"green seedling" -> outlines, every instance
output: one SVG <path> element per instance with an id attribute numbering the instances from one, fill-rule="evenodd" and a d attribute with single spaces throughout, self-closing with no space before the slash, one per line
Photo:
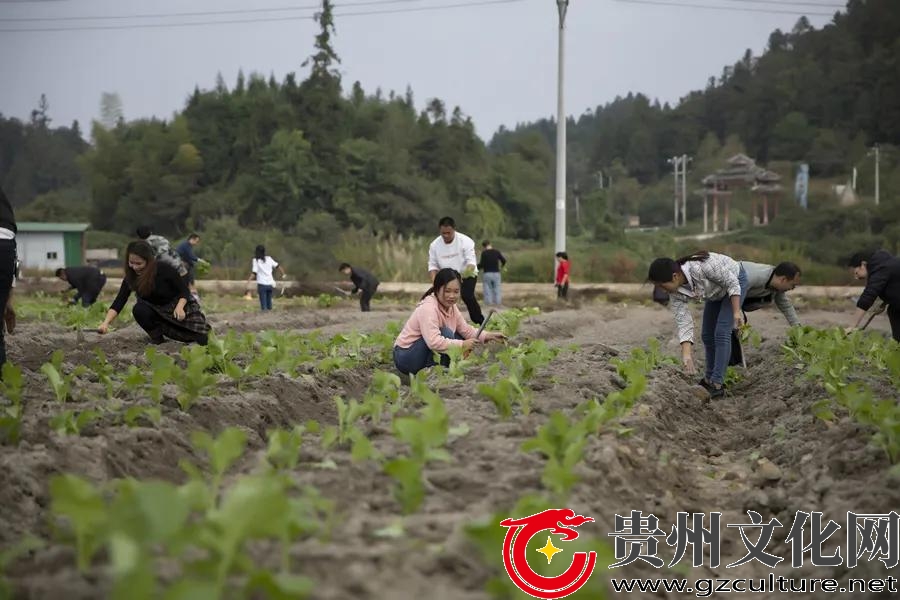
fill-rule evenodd
<path id="1" fill-rule="evenodd" d="M 829 421 L 836 419 L 835 406 L 847 412 L 858 424 L 874 429 L 873 442 L 883 450 L 891 463 L 900 462 L 900 408 L 894 400 L 881 400 L 876 397 L 872 385 L 876 379 L 883 378 L 885 384 L 897 389 L 896 367 L 900 362 L 900 348 L 895 342 L 885 340 L 879 336 L 859 331 L 846 335 L 838 329 L 816 330 L 809 327 L 795 327 L 790 330 L 787 343 L 783 345 L 784 356 L 787 360 L 805 369 L 805 378 L 820 382 L 830 397 L 813 403 L 812 411 L 818 418 Z M 858 371 L 870 374 L 865 380 L 854 380 Z"/>
<path id="2" fill-rule="evenodd" d="M 356 429 L 356 423 L 359 419 L 368 414 L 367 407 L 359 403 L 355 398 L 346 403 L 343 398 L 334 397 L 338 418 L 338 423 L 337 427 L 329 427 L 325 429 L 322 438 L 322 443 L 324 448 L 329 448 L 336 443 L 341 446 L 348 444 L 351 440 L 352 434 Z"/>
<path id="3" fill-rule="evenodd" d="M 51 499 L 51 511 L 55 516 L 66 518 L 75 537 L 75 544 L 78 569 L 83 573 L 87 570 L 93 557 L 102 545 L 108 517 L 101 490 L 82 478 L 72 475 L 62 475 L 51 478 L 49 485 Z"/>
<path id="4" fill-rule="evenodd" d="M 187 412 L 194 403 L 204 394 L 210 391 L 217 383 L 216 376 L 209 372 L 215 366 L 213 357 L 210 356 L 202 346 L 193 346 L 182 349 L 181 356 L 187 363 L 186 369 L 177 371 L 178 375 L 176 379 L 180 390 L 177 397 L 179 405 L 183 411 Z"/>
<path id="5" fill-rule="evenodd" d="M 291 430 L 276 429 L 268 432 L 268 445 L 265 456 L 268 465 L 276 470 L 291 471 L 295 469 L 299 461 L 300 448 L 302 443 L 302 438 L 305 428 L 301 426 L 296 426 Z"/>
<path id="6" fill-rule="evenodd" d="M 93 410 L 73 411 L 75 410 L 67 410 L 53 416 L 50 420 L 50 425 L 53 430 L 62 435 L 80 435 L 83 429 L 102 416 L 101 412 Z"/>
<path id="7" fill-rule="evenodd" d="M 400 390 L 402 384 L 400 378 L 396 374 L 380 370 L 376 370 L 373 375 L 371 383 L 367 391 L 364 402 L 368 407 L 368 411 L 375 423 L 380 423 L 384 407 L 388 406 L 392 414 L 401 408 L 400 404 L 401 396 Z"/>
<path id="8" fill-rule="evenodd" d="M 192 436 L 192 442 L 195 447 L 205 453 L 210 467 L 212 476 L 210 482 L 205 486 L 208 493 L 207 504 L 213 503 L 218 496 L 224 474 L 244 452 L 247 440 L 244 432 L 236 428 L 227 428 L 214 439 L 206 432 L 195 432 Z M 180 465 L 194 481 L 205 482 L 205 478 L 194 465 L 183 461 Z"/>
<path id="9" fill-rule="evenodd" d="M 535 437 L 523 443 L 522 450 L 526 452 L 538 451 L 548 460 L 542 476 L 542 482 L 544 486 L 559 497 L 564 496 L 578 480 L 572 469 L 581 461 L 588 434 L 581 422 L 571 423 L 562 412 L 556 411 L 550 415 L 549 419 L 539 430 Z"/>
<path id="10" fill-rule="evenodd" d="M 418 417 L 395 417 L 392 426 L 395 436 L 409 447 L 409 456 L 396 458 L 384 464 L 384 472 L 395 480 L 394 494 L 405 514 L 413 512 L 419 508 L 424 500 L 426 486 L 423 476 L 425 466 L 431 461 L 450 461 L 451 457 L 444 447 L 449 435 L 449 420 L 444 403 L 434 395 L 421 410 Z"/>
<path id="11" fill-rule="evenodd" d="M 177 380 L 181 370 L 176 367 L 174 358 L 160 352 L 155 347 L 151 346 L 145 350 L 145 357 L 148 361 L 151 372 L 149 383 L 149 390 L 150 398 L 155 402 L 159 404 L 162 400 L 163 386 L 168 383 Z"/>
<path id="12" fill-rule="evenodd" d="M 2 366 L 2 380 L 0 380 L 0 396 L 10 403 L 0 405 L 0 443 L 18 444 L 21 438 L 21 426 L 24 412 L 23 407 L 24 378 L 21 368 L 7 361 Z"/>
<path id="13" fill-rule="evenodd" d="M 99 347 L 94 349 L 95 358 L 89 363 L 89 367 L 99 382 L 105 389 L 107 398 L 113 398 L 115 389 L 115 367 L 108 362 L 106 355 Z"/>
<path id="14" fill-rule="evenodd" d="M 513 402 L 520 392 L 509 378 L 499 379 L 494 385 L 484 383 L 478 384 L 477 391 L 482 395 L 488 398 L 495 406 L 501 419 L 509 419 L 512 415 Z"/>
<path id="15" fill-rule="evenodd" d="M 131 406 L 123 412 L 123 419 L 127 426 L 134 427 L 138 425 L 138 419 L 144 419 L 153 425 L 159 425 L 162 415 L 160 407 L 155 406 L 151 407 L 139 406 Z"/>
<path id="16" fill-rule="evenodd" d="M 77 367 L 68 375 L 64 374 L 62 365 L 63 357 L 63 351 L 58 349 L 52 353 L 50 362 L 42 364 L 40 371 L 45 375 L 58 402 L 65 402 L 72 397 L 72 384 L 75 379 L 86 372 L 86 368 L 81 365 Z"/>

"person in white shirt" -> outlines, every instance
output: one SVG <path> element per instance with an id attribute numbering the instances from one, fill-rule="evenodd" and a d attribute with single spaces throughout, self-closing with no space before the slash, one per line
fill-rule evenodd
<path id="1" fill-rule="evenodd" d="M 274 269 L 279 269 L 282 280 L 286 278 L 286 274 L 282 266 L 270 256 L 266 254 L 264 245 L 258 245 L 255 250 L 255 255 L 252 261 L 251 272 L 247 281 L 256 280 L 261 310 L 265 311 L 272 309 L 272 300 L 275 282 L 274 277 Z"/>
<path id="2" fill-rule="evenodd" d="M 480 325 L 485 320 L 475 294 L 477 279 L 477 260 L 474 241 L 470 237 L 455 231 L 455 221 L 450 217 L 443 217 L 439 222 L 440 235 L 430 244 L 428 262 L 429 275 L 432 284 L 439 270 L 446 268 L 453 269 L 460 273 L 462 278 L 461 297 L 467 308 L 471 321 Z"/>
<path id="3" fill-rule="evenodd" d="M 676 260 L 669 258 L 658 258 L 650 264 L 648 276 L 649 281 L 668 292 L 682 350 L 682 360 L 687 374 L 696 373 L 693 358 L 694 324 L 688 305 L 689 301 L 705 301 L 701 334 L 706 353 L 705 376 L 699 383 L 709 391 L 711 398 L 720 398 L 725 395 L 724 378 L 731 354 L 732 331 L 740 328 L 742 324 L 741 307 L 749 289 L 748 277 L 744 267 L 732 258 L 722 254 L 701 251 Z"/>

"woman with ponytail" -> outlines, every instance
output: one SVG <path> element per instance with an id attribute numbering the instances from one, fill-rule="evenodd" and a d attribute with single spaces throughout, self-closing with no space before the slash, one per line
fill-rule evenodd
<path id="1" fill-rule="evenodd" d="M 651 263 L 647 277 L 653 284 L 668 292 L 682 350 L 682 360 L 687 374 L 693 374 L 697 372 L 693 360 L 694 324 L 688 305 L 689 301 L 705 301 L 701 336 L 706 353 L 705 376 L 699 383 L 708 390 L 712 398 L 723 397 L 725 392 L 724 383 L 725 374 L 731 354 L 731 334 L 742 325 L 741 308 L 749 287 L 748 277 L 742 265 L 726 255 L 702 251 L 678 259 L 658 258 Z"/>
<path id="2" fill-rule="evenodd" d="M 449 366 L 449 356 L 443 353 L 451 346 L 461 346 L 466 352 L 471 351 L 475 344 L 493 340 L 502 340 L 506 337 L 500 333 L 483 331 L 479 337 L 475 328 L 466 322 L 457 305 L 460 296 L 461 284 L 461 276 L 455 269 L 443 268 L 436 273 L 432 287 L 425 293 L 395 341 L 393 352 L 395 365 L 401 373 L 413 375 L 424 368 L 436 365 L 433 358 L 433 352 L 441 353 L 441 366 Z"/>

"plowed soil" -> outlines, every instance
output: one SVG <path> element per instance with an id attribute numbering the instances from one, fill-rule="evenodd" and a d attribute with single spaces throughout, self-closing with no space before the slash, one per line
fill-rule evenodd
<path id="1" fill-rule="evenodd" d="M 614 517 L 638 510 L 656 515 L 667 533 L 680 512 L 722 512 L 722 566 L 690 568 L 690 548 L 684 578 L 765 577 L 770 571 L 792 577 L 886 577 L 889 573 L 880 562 L 862 560 L 857 568 L 810 566 L 791 570 L 790 544 L 784 541 L 797 511 L 821 511 L 842 528 L 822 546 L 828 555 L 838 546 L 846 557 L 846 513 L 886 513 L 900 508 L 900 488 L 883 453 L 870 444 L 871 433 L 842 418 L 828 424 L 813 417 L 811 406 L 826 393 L 781 357 L 786 325 L 779 312 L 759 311 L 750 318 L 764 340 L 758 348 L 747 348 L 748 372 L 724 399 L 710 402 L 679 368 L 668 364 L 651 373 L 647 392 L 621 424 L 629 432 L 605 431 L 590 440 L 569 507 L 597 521 L 579 528 L 605 540 L 615 530 Z M 537 337 L 565 350 L 531 382 L 536 397 L 531 414 L 501 421 L 493 404 L 477 393 L 476 384 L 487 381 L 487 366 L 471 368 L 464 383 L 440 389 L 453 425 L 465 424 L 470 431 L 448 444 L 454 462 L 433 464 L 428 470 L 429 491 L 422 509 L 403 520 L 406 535 L 393 539 L 374 535 L 401 515 L 388 478 L 375 463 L 353 463 L 348 450 L 324 450 L 313 440 L 305 441 L 298 477 L 335 502 L 338 519 L 331 539 L 299 542 L 292 553 L 302 573 L 315 581 L 314 599 L 489 599 L 484 583 L 497 574 L 464 534 L 464 527 L 512 505 L 522 495 L 541 490 L 542 458 L 519 450 L 554 410 L 572 411 L 578 404 L 619 389 L 622 383 L 609 360 L 658 337 L 667 353 L 677 355 L 670 313 L 662 307 L 600 303 L 578 307 L 549 306 L 539 315 L 525 320 L 514 342 Z M 51 475 L 69 471 L 97 481 L 123 477 L 183 481 L 179 459 L 201 460 L 189 443 L 192 431 L 241 427 L 248 433 L 250 455 L 264 449 L 266 430 L 316 420 L 323 425 L 336 423 L 333 396 L 359 397 L 369 384 L 372 370 L 360 368 L 290 379 L 282 376 L 258 378 L 241 388 L 223 380 L 212 397 L 204 397 L 185 414 L 170 397 L 163 401 L 163 419 L 156 427 L 132 427 L 100 419 L 76 437 L 53 433 L 47 420 L 60 409 L 39 369 L 55 349 L 64 350 L 66 368 L 87 363 L 98 346 L 120 370 L 144 362 L 145 337 L 135 324 L 104 336 L 72 332 L 54 324 L 25 322 L 8 339 L 10 360 L 24 368 L 27 380 L 23 441 L 17 446 L 0 446 L 0 550 L 29 534 L 53 540 L 47 484 Z M 82 576 L 67 545 L 53 543 L 14 562 L 6 571 L 16 598 L 81 600 L 104 598 L 109 588 L 101 560 Z M 215 331 L 318 330 L 327 333 L 381 330 L 387 321 L 403 321 L 410 308 L 379 303 L 374 313 L 360 313 L 350 304 L 326 309 L 280 309 L 264 315 L 248 310 L 210 315 Z M 748 509 L 781 523 L 766 550 L 785 559 L 774 571 L 755 561 L 729 570 L 724 567 L 746 554 L 738 530 L 724 524 L 749 523 Z M 593 578 L 679 576 L 639 562 L 612 571 L 599 564 Z M 846 323 L 850 314 L 811 310 L 801 313 L 805 324 L 824 326 Z M 366 430 L 377 449 L 390 456 L 394 444 L 388 427 L 374 425 Z M 81 381 L 74 409 L 92 407 L 99 384 Z M 678 597 L 686 594 L 632 592 L 631 597 Z M 659 555 L 668 562 L 674 550 L 661 542 Z M 182 345 L 167 342 L 159 350 L 176 354 Z M 861 598 L 866 593 L 828 593 L 829 597 Z M 878 318 L 870 328 L 884 332 L 886 319 Z M 806 591 L 793 597 L 819 598 L 826 594 Z M 327 457 L 337 469 L 314 468 Z M 759 530 L 746 530 L 754 541 Z"/>

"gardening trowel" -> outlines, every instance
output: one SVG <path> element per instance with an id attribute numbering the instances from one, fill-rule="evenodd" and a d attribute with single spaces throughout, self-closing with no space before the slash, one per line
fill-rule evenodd
<path id="1" fill-rule="evenodd" d="M 888 306 L 886 302 L 882 302 L 880 306 L 871 313 L 866 321 L 860 329 L 864 331 L 874 318 L 876 316 L 884 312 Z"/>
<path id="2" fill-rule="evenodd" d="M 474 339 L 478 339 L 488 323 L 495 311 L 492 309 L 482 323 L 478 330 Z"/>

